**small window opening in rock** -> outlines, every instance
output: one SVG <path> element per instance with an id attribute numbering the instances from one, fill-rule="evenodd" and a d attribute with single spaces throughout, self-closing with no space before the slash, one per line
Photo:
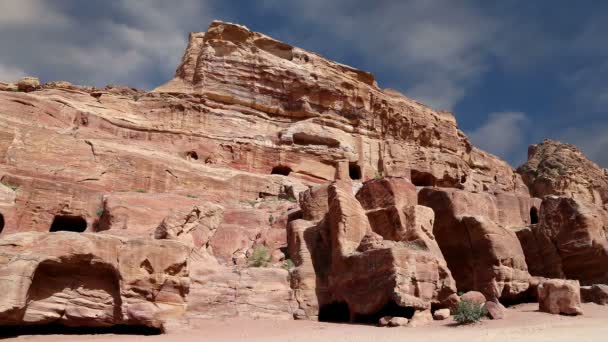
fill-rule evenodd
<path id="1" fill-rule="evenodd" d="M 4 217 L 0 212 L 0 234 L 1 234 L 4 228 L 5 223 L 4 218 Z"/>
<path id="2" fill-rule="evenodd" d="M 467 179 L 467 176 L 466 175 L 462 175 L 460 178 L 460 183 L 462 184 L 466 183 Z"/>
<path id="3" fill-rule="evenodd" d="M 198 155 L 196 151 L 188 151 L 186 154 L 186 159 L 191 160 L 198 160 Z"/>
<path id="4" fill-rule="evenodd" d="M 536 207 L 531 207 L 530 212 L 530 222 L 531 224 L 535 224 L 539 223 L 538 210 Z"/>
<path id="5" fill-rule="evenodd" d="M 349 175 L 352 180 L 358 180 L 362 178 L 362 175 L 360 166 L 353 162 L 350 162 L 349 165 Z"/>
<path id="6" fill-rule="evenodd" d="M 398 317 L 404 317 L 410 319 L 414 316 L 415 310 L 413 307 L 403 307 L 399 306 L 393 301 L 391 301 L 375 313 L 367 315 L 355 315 L 355 323 L 372 324 L 377 324 L 380 319 L 385 316 Z"/>
<path id="7" fill-rule="evenodd" d="M 66 231 L 77 232 L 84 232 L 87 227 L 87 223 L 85 219 L 81 216 L 69 215 L 58 215 L 54 217 L 52 224 L 50 228 L 50 232 Z"/>
<path id="8" fill-rule="evenodd" d="M 350 322 L 350 312 L 347 304 L 342 302 L 335 302 L 320 307 L 319 310 L 318 320 L 322 322 Z"/>
<path id="9" fill-rule="evenodd" d="M 415 170 L 411 170 L 411 182 L 416 186 L 434 186 L 436 182 L 435 178 L 432 174 Z"/>
<path id="10" fill-rule="evenodd" d="M 67 326 L 57 323 L 49 323 L 51 324 L 38 325 L 16 326 L 5 326 L 0 333 L 0 338 L 13 337 L 17 337 L 21 335 L 91 335 L 104 334 L 127 335 L 160 335 L 162 332 L 160 328 L 156 328 L 140 325 L 118 325 L 106 327 L 73 327 Z"/>
<path id="11" fill-rule="evenodd" d="M 272 168 L 271 174 L 275 174 L 287 176 L 292 172 L 291 168 L 284 166 L 279 165 Z"/>

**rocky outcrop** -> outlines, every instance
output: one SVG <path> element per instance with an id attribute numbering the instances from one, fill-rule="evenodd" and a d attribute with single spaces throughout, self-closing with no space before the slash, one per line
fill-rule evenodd
<path id="1" fill-rule="evenodd" d="M 549 279 L 541 282 L 538 287 L 538 291 L 539 311 L 546 312 L 553 314 L 580 315 L 583 314 L 581 303 L 579 282 L 573 280 Z"/>
<path id="2" fill-rule="evenodd" d="M 402 179 L 384 179 L 365 182 L 355 198 L 350 184 L 341 182 L 334 183 L 327 188 L 327 197 L 322 195 L 325 191 L 316 188 L 300 196 L 304 208 L 322 208 L 322 204 L 304 204 L 304 201 L 327 200 L 327 214 L 317 222 L 300 219 L 289 223 L 289 250 L 297 267 L 293 273 L 295 290 L 302 314 L 333 314 L 338 303 L 345 303 L 346 319 L 358 321 L 377 321 L 386 310 L 406 311 L 411 309 L 410 318 L 415 310 L 430 310 L 431 304 L 446 305 L 449 296 L 456 292 L 452 277 L 431 232 L 433 216 L 431 210 L 425 211 L 416 204 L 415 190 L 409 181 Z M 367 196 L 381 188 L 386 190 L 375 200 Z M 311 213 L 304 213 L 303 217 L 312 217 Z M 385 219 L 392 214 L 392 222 Z M 422 214 L 417 214 L 417 206 Z"/>
<path id="3" fill-rule="evenodd" d="M 528 287 L 529 274 L 524 253 L 515 232 L 496 222 L 500 222 L 505 225 L 514 224 L 521 224 L 529 220 L 528 213 L 532 204 L 531 198 L 513 198 L 522 202 L 518 207 L 508 207 L 516 210 L 500 215 L 500 202 L 493 195 L 471 193 L 454 189 L 441 189 L 425 188 L 419 192 L 418 197 L 421 204 L 431 207 L 435 213 L 433 232 L 455 280 L 459 291 L 480 291 L 489 300 L 515 300 L 524 294 Z"/>
<path id="4" fill-rule="evenodd" d="M 66 232 L 54 233 L 42 233 L 31 232 L 10 235 L 0 240 L 0 283 L 4 292 L 0 303 L 0 325 L 35 325 L 57 323 L 72 326 L 140 325 L 162 328 L 165 324 L 180 320 L 186 311 L 186 301 L 190 284 L 188 267 L 189 249 L 179 242 L 142 239 L 127 240 L 112 236 Z"/>
<path id="5" fill-rule="evenodd" d="M 540 223 L 518 233 L 529 265 L 533 275 L 548 277 L 566 278 L 579 280 L 583 285 L 589 285 L 608 282 L 605 266 L 608 261 L 608 242 L 605 229 L 608 218 L 607 213 L 601 208 L 574 198 L 566 197 L 546 196 L 540 208 Z"/>
<path id="6" fill-rule="evenodd" d="M 156 327 L 218 317 L 289 318 L 373 322 L 387 316 L 414 327 L 431 321 L 431 309 L 451 308 L 460 300 L 455 292 L 480 291 L 489 301 L 518 301 L 535 289 L 530 274 L 579 279 L 583 284 L 602 282 L 605 247 L 602 174 L 572 152 L 570 157 L 559 157 L 566 148 L 536 148 L 520 171 L 535 196 L 568 195 L 574 200 L 532 198 L 522 178 L 503 161 L 472 146 L 450 112 L 436 111 L 393 90 L 381 89 L 371 74 L 329 60 L 235 24 L 213 22 L 206 32 L 193 33 L 173 80 L 151 92 L 121 86 L 85 87 L 64 82 L 0 84 L 0 237 L 0 282 L 8 282 L 10 298 L 0 310 L 0 324 L 42 324 L 53 321 L 71 325 L 136 324 Z M 551 174 L 555 157 L 577 170 Z M 247 267 L 260 250 L 267 268 Z M 74 282 L 67 284 L 66 275 L 78 273 Z M 572 175 L 585 172 L 581 181 Z"/>
<path id="7" fill-rule="evenodd" d="M 565 196 L 602 206 L 604 203 L 608 202 L 608 175 L 604 169 L 588 159 L 579 149 L 572 145 L 558 142 L 546 138 L 542 143 L 530 146 L 528 150 L 528 161 L 517 169 L 518 173 L 522 175 L 523 180 L 528 186 L 533 196 L 541 198 L 548 195 Z"/>

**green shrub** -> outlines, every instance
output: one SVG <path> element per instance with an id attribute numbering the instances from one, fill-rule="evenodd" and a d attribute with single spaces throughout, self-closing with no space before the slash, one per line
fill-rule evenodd
<path id="1" fill-rule="evenodd" d="M 481 304 L 466 300 L 462 300 L 464 301 L 459 302 L 456 308 L 453 316 L 455 321 L 459 324 L 469 324 L 478 322 L 487 315 L 487 311 Z"/>
<path id="2" fill-rule="evenodd" d="M 251 256 L 249 257 L 248 262 L 249 267 L 267 267 L 270 261 L 270 254 L 268 248 L 262 245 L 260 245 L 255 247 Z"/>
<path id="3" fill-rule="evenodd" d="M 143 189 L 136 189 L 135 192 L 142 193 L 147 193 L 147 190 Z"/>
<path id="4" fill-rule="evenodd" d="M 192 199 L 198 198 L 198 196 L 191 194 L 187 194 L 188 199 L 189 198 L 194 198 Z"/>
<path id="5" fill-rule="evenodd" d="M 283 267 L 284 269 L 289 270 L 295 267 L 295 265 L 291 259 L 286 259 L 284 262 Z"/>
<path id="6" fill-rule="evenodd" d="M 104 212 L 104 208 L 102 207 L 98 207 L 96 211 L 96 213 L 97 217 L 101 217 L 102 216 Z"/>

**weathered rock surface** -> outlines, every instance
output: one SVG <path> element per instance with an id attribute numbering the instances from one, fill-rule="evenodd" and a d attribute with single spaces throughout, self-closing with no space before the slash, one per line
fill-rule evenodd
<path id="1" fill-rule="evenodd" d="M 484 304 L 484 308 L 486 309 L 488 317 L 494 320 L 502 319 L 504 318 L 506 313 L 506 309 L 502 304 L 490 301 L 489 301 Z"/>
<path id="2" fill-rule="evenodd" d="M 608 282 L 608 274 L 605 267 L 608 262 L 608 242 L 605 229 L 608 218 L 608 214 L 605 210 L 590 203 L 569 197 L 546 196 L 542 203 L 540 213 L 540 223 L 518 233 L 529 265 L 533 275 L 541 276 L 549 278 L 553 277 L 577 279 L 584 285 L 589 285 Z"/>
<path id="3" fill-rule="evenodd" d="M 538 298 L 540 311 L 555 314 L 580 315 L 583 314 L 581 303 L 579 282 L 575 280 L 549 279 L 541 282 L 538 287 Z"/>
<path id="4" fill-rule="evenodd" d="M 186 301 L 190 282 L 188 270 L 189 249 L 179 242 L 144 239 L 125 240 L 114 236 L 70 232 L 48 233 L 30 232 L 10 235 L 0 239 L 0 282 L 3 294 L 0 304 L 0 324 L 45 324 L 55 322 L 71 326 L 107 326 L 119 324 L 148 326 L 160 328 L 167 322 L 181 319 L 186 310 Z"/>
<path id="5" fill-rule="evenodd" d="M 11 301 L 0 302 L 0 324 L 42 324 L 53 321 L 71 325 L 133 324 L 159 326 L 220 317 L 377 321 L 383 316 L 411 318 L 410 327 L 431 321 L 431 308 L 452 308 L 458 301 L 457 291 L 480 290 L 487 299 L 514 301 L 530 294 L 531 274 L 579 279 L 585 284 L 605 283 L 605 236 L 603 232 L 605 175 L 570 148 L 537 147 L 520 171 L 536 197 L 557 194 L 575 197 L 574 201 L 531 198 L 523 179 L 503 161 L 472 146 L 450 112 L 436 111 L 393 90 L 380 88 L 371 74 L 334 62 L 234 24 L 213 22 L 206 32 L 193 33 L 173 80 L 149 93 L 124 86 L 86 87 L 59 81 L 42 85 L 32 79 L 15 84 L 0 84 L 0 237 L 0 282 L 8 282 Z M 247 268 L 255 246 L 268 249 L 269 268 Z M 65 283 L 65 275 L 75 272 L 82 289 Z M 573 170 L 553 174 L 554 158 Z M 288 271 L 281 267 L 291 258 L 296 267 Z M 40 283 L 40 276 L 56 282 Z M 65 230 L 77 233 L 46 233 Z"/>
<path id="6" fill-rule="evenodd" d="M 420 203 L 433 209 L 435 213 L 433 232 L 457 284 L 459 291 L 480 291 L 489 300 L 511 300 L 523 295 L 528 287 L 528 272 L 524 253 L 515 232 L 496 223 L 508 224 L 508 221 L 501 221 L 499 213 L 499 205 L 492 195 L 465 192 L 461 190 L 424 188 L 418 194 Z M 519 224 L 528 218 L 524 215 L 529 211 L 532 204 L 531 198 L 521 198 L 525 210 L 516 208 L 515 212 L 502 217 L 515 217 L 515 224 Z"/>
<path id="7" fill-rule="evenodd" d="M 406 179 L 385 179 L 366 182 L 355 198 L 350 183 L 338 182 L 328 187 L 326 196 L 303 193 L 300 199 L 304 208 L 322 208 L 322 204 L 308 204 L 304 202 L 320 200 L 328 202 L 326 215 L 317 222 L 300 219 L 289 222 L 289 250 L 297 267 L 293 273 L 296 296 L 304 313 L 321 312 L 335 303 L 346 303 L 350 319 L 355 320 L 381 312 L 385 307 L 392 306 L 422 310 L 429 310 L 432 303 L 441 305 L 456 291 L 453 280 L 431 232 L 433 216 L 431 211 L 423 211 L 427 216 L 417 217 L 411 209 L 417 207 L 414 187 Z M 369 213 L 386 210 L 374 206 L 386 206 L 395 214 L 393 222 L 375 218 Z M 386 191 L 382 200 L 374 201 L 366 195 L 381 188 L 389 190 L 398 187 L 406 192 Z M 325 193 L 316 187 L 308 192 L 320 194 Z M 303 216 L 313 216 L 305 212 Z"/>
<path id="8" fill-rule="evenodd" d="M 524 181 L 528 186 L 533 196 L 541 198 L 548 195 L 572 197 L 578 200 L 596 204 L 601 206 L 608 201 L 608 172 L 590 160 L 575 146 L 554 141 L 546 138 L 542 143 L 530 146 L 528 150 L 528 161 L 516 170 L 521 174 Z"/>
<path id="9" fill-rule="evenodd" d="M 442 309 L 436 310 L 433 314 L 433 319 L 436 320 L 444 320 L 449 318 L 450 316 L 450 309 L 448 308 L 444 309 Z"/>
<path id="10" fill-rule="evenodd" d="M 608 305 L 608 285 L 602 284 L 595 284 L 591 286 L 581 286 L 580 289 L 582 302 L 587 303 L 591 302 L 600 305 Z"/>

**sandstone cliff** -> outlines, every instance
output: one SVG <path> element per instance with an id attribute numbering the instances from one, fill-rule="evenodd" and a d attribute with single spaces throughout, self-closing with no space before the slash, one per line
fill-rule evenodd
<path id="1" fill-rule="evenodd" d="M 0 324 L 40 324 L 97 325 L 130 324 L 169 328 L 207 318 L 228 317 L 370 321 L 387 314 L 430 318 L 430 310 L 449 307 L 459 300 L 458 291 L 481 291 L 488 300 L 508 303 L 530 299 L 532 276 L 575 278 L 586 284 L 602 281 L 603 262 L 594 261 L 592 255 L 605 255 L 604 172 L 569 147 L 564 170 L 554 175 L 556 153 L 532 147 L 528 164 L 516 172 L 505 162 L 471 145 L 451 113 L 437 111 L 392 90 L 381 89 L 371 75 L 234 24 L 213 21 L 207 32 L 193 33 L 173 80 L 151 92 L 112 85 L 100 90 L 57 81 L 41 85 L 30 80 L 22 88 L 5 85 L 0 90 L 0 280 L 12 289 L 0 303 Z M 80 273 L 73 287 L 45 286 L 47 277 L 62 285 L 70 273 Z M 529 186 L 533 196 L 568 195 L 586 202 L 580 204 L 562 199 L 530 197 Z M 582 272 L 576 265 L 599 266 L 600 272 Z M 566 211 L 579 213 L 574 232 Z M 575 176 L 578 166 L 592 170 L 580 179 Z M 120 280 L 100 282 L 98 271 Z M 167 279 L 167 287 L 158 288 L 158 279 Z M 30 292 L 45 295 L 31 301 Z M 126 255 L 135 262 L 122 265 Z M 180 269 L 166 266 L 186 262 Z M 81 284 L 91 291 L 77 291 Z M 577 250 L 567 247 L 575 240 Z"/>

